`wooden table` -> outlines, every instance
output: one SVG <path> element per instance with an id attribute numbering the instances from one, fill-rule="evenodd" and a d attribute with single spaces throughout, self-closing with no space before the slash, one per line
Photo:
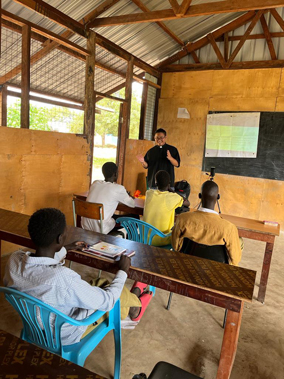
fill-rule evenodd
<path id="1" fill-rule="evenodd" d="M 221 214 L 222 218 L 229 221 L 237 226 L 240 237 L 266 242 L 265 252 L 264 253 L 260 283 L 258 295 L 257 300 L 264 303 L 265 299 L 266 292 L 270 268 L 275 237 L 280 235 L 280 225 L 276 226 L 264 225 L 262 221 L 256 220 L 240 217 Z M 118 205 L 117 210 L 122 211 L 128 213 L 134 213 L 139 215 L 143 215 L 144 203 L 144 199 L 135 199 L 136 203 L 136 207 L 134 209 L 121 204 Z M 78 193 L 73 195 L 76 196 L 85 201 L 89 192 Z M 195 212 L 195 209 L 191 210 Z"/>
<path id="2" fill-rule="evenodd" d="M 220 307 L 228 310 L 227 320 L 224 333 L 218 370 L 216 379 L 228 379 L 231 373 L 236 352 L 244 304 L 252 301 L 256 272 L 242 268 L 224 264 L 138 243 L 69 226 L 67 239 L 67 243 L 77 240 L 83 240 L 90 244 L 102 240 L 124 247 L 128 250 L 135 250 L 136 254 L 132 257 L 129 278 L 147 283 L 156 287 Z M 0 209 L 0 239 L 15 243 L 32 248 L 34 247 L 28 235 L 27 227 L 29 216 L 18 213 Z M 67 259 L 95 268 L 110 272 L 115 272 L 114 263 L 79 252 L 73 251 L 68 253 Z"/>
<path id="3" fill-rule="evenodd" d="M 105 379 L 105 378 L 62 358 L 14 336 L 0 329 L 0 378 L 21 379 L 34 379 L 38 378 L 47 379 L 61 379 L 65 378 L 76 379 Z"/>

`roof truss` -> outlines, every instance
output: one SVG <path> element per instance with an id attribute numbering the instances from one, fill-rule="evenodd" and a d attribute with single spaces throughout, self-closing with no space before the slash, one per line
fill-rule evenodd
<path id="1" fill-rule="evenodd" d="M 179 18 L 193 17 L 217 14 L 224 13 L 241 12 L 253 10 L 257 10 L 280 7 L 284 6 L 284 0 L 232 0 L 218 1 L 210 3 L 205 3 L 189 6 L 191 2 L 184 0 L 176 14 L 174 10 L 176 7 L 175 2 L 171 2 L 174 7 L 169 9 L 148 12 L 146 13 L 136 13 L 132 14 L 98 18 L 88 24 L 88 28 L 104 27 L 109 26 L 148 22 L 154 22 L 168 20 L 173 20 Z"/>
<path id="2" fill-rule="evenodd" d="M 267 68 L 265 67 L 284 67 L 284 60 L 278 60 L 272 38 L 284 37 L 284 32 L 279 32 L 275 33 L 270 32 L 264 15 L 270 12 L 284 31 L 284 21 L 275 9 L 270 10 L 259 10 L 255 13 L 249 12 L 230 23 L 218 29 L 195 42 L 186 45 L 186 49 L 183 49 L 178 53 L 167 59 L 158 66 L 165 72 L 194 70 L 223 69 Z M 271 60 L 265 61 L 237 62 L 233 62 L 246 40 L 265 39 L 271 56 Z M 171 64 L 175 61 L 179 60 L 188 54 L 195 54 L 198 60 L 198 50 L 207 45 L 211 45 L 218 59 L 218 63 L 202 63 L 194 58 L 195 64 Z M 247 23 L 249 24 L 244 34 L 240 36 L 228 36 L 230 32 Z M 263 34 L 251 34 L 258 21 L 262 25 Z M 239 42 L 229 57 L 229 43 L 237 41 Z M 223 42 L 224 49 L 222 54 L 217 42 Z"/>

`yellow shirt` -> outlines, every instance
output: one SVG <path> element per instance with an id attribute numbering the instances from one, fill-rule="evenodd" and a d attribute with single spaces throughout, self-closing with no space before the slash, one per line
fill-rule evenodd
<path id="1" fill-rule="evenodd" d="M 172 245 L 175 251 L 180 251 L 182 247 L 184 238 L 187 238 L 197 243 L 211 246 L 216 245 L 225 245 L 229 255 L 229 263 L 233 265 L 238 265 L 241 259 L 241 253 L 242 255 L 240 244 L 237 227 L 228 221 L 223 219 L 219 214 L 198 211 L 185 213 L 178 216 L 172 232 Z"/>
<path id="2" fill-rule="evenodd" d="M 154 226 L 162 232 L 166 234 L 170 232 L 174 224 L 175 214 L 175 209 L 182 206 L 183 202 L 183 199 L 180 195 L 166 191 L 162 191 L 151 189 L 146 192 L 146 196 L 143 216 L 143 220 L 148 223 Z M 169 238 L 154 237 L 152 245 L 159 246 L 169 245 L 171 242 L 170 236 Z"/>

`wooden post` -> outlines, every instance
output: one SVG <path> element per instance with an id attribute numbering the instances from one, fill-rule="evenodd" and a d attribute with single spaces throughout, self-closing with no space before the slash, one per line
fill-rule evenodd
<path id="1" fill-rule="evenodd" d="M 132 56 L 128 62 L 126 77 L 125 92 L 125 99 L 128 101 L 123 103 L 122 114 L 122 118 L 123 116 L 120 135 L 119 155 L 118 164 L 118 177 L 117 181 L 120 185 L 123 183 L 124 167 L 125 163 L 126 143 L 127 138 L 128 140 L 129 134 L 130 115 L 131 109 L 132 83 L 133 79 L 133 62 L 134 60 Z"/>
<path id="2" fill-rule="evenodd" d="M 229 379 L 231 373 L 235 358 L 236 353 L 241 322 L 244 304 L 242 300 L 240 311 L 239 313 L 228 309 L 227 318 L 224 333 L 219 363 L 217 375 L 216 379 Z"/>
<path id="3" fill-rule="evenodd" d="M 2 97 L 1 102 L 1 126 L 7 126 L 7 86 L 5 85 L 3 85 L 1 93 Z"/>
<path id="4" fill-rule="evenodd" d="M 21 85 L 21 128 L 29 128 L 29 103 L 30 81 L 30 56 L 31 34 L 31 28 L 27 25 L 23 25 L 22 30 L 22 62 Z"/>
<path id="5" fill-rule="evenodd" d="M 90 148 L 90 169 L 89 173 L 90 179 L 90 183 L 91 185 L 92 176 L 93 154 L 94 141 L 95 121 L 95 99 L 96 95 L 94 89 L 94 85 L 95 75 L 94 74 L 95 66 L 96 36 L 96 35 L 92 30 L 88 34 L 87 45 L 87 49 L 90 53 L 86 60 L 85 83 L 85 90 L 84 113 L 84 132 L 87 136 L 87 138 Z"/>
<path id="6" fill-rule="evenodd" d="M 147 103 L 148 87 L 148 83 L 144 83 L 143 86 L 142 98 L 141 103 L 140 119 L 139 132 L 139 140 L 143 140 L 144 139 L 144 135 L 146 118 Z"/>
<path id="7" fill-rule="evenodd" d="M 156 94 L 155 106 L 154 113 L 153 125 L 152 132 L 152 138 L 154 141 L 154 136 L 157 129 L 158 113 L 159 101 L 161 93 L 161 88 L 159 89 L 157 89 Z M 159 79 L 158 77 L 158 85 L 160 85 L 161 87 L 162 79 L 162 75 Z"/>

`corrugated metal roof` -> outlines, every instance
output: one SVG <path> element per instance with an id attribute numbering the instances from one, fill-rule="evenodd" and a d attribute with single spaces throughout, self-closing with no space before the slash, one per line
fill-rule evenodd
<path id="1" fill-rule="evenodd" d="M 118 45 L 150 64 L 155 65 L 180 50 L 181 46 L 168 35 L 155 23 L 141 23 L 100 28 L 95 30 Z M 65 59 L 66 68 L 60 77 L 60 84 L 56 85 L 44 80 L 46 70 L 58 72 L 59 55 L 67 56 L 63 52 L 55 51 L 43 59 L 42 63 L 38 62 L 33 66 L 31 80 L 36 87 L 54 91 L 71 95 L 72 87 L 72 79 L 81 84 L 76 89 L 76 97 L 83 99 L 83 89 L 84 77 L 83 62 L 74 63 L 71 56 Z M 184 42 L 193 42 L 201 37 L 240 16 L 243 13 L 228 13 L 223 14 L 164 21 L 165 25 L 171 29 Z M 80 20 L 105 1 L 103 0 L 47 0 L 46 2 L 76 20 Z M 2 7 L 6 10 L 56 33 L 64 32 L 64 28 L 43 16 L 11 0 L 2 0 Z M 237 56 L 235 61 L 263 60 L 271 58 L 265 40 L 248 40 Z M 123 82 L 122 76 L 109 74 L 102 70 L 97 70 L 96 77 L 96 89 L 101 92 L 109 90 L 112 82 L 115 86 Z M 142 12 L 131 0 L 121 0 L 101 16 L 102 17 Z M 98 59 L 119 71 L 125 72 L 126 68 L 125 62 L 112 55 L 98 52 Z M 217 62 L 217 57 L 211 46 L 207 45 L 198 52 L 201 63 Z M 151 10 L 166 9 L 170 7 L 168 0 L 144 0 L 143 3 Z M 273 40 L 278 59 L 284 59 L 284 49 L 279 38 Z M 281 31 L 279 26 L 274 19 L 267 14 L 266 18 L 271 31 Z M 0 73 L 3 76 L 3 62 L 12 58 L 7 46 L 6 56 L 2 50 Z M 82 46 L 86 47 L 86 39 L 76 35 L 70 39 Z M 247 25 L 233 32 L 229 35 L 243 35 Z M 192 4 L 210 3 L 217 0 L 194 0 Z M 192 56 L 188 56 L 179 61 L 183 63 L 193 63 Z M 40 49 L 41 43 L 33 41 L 33 50 Z M 262 33 L 261 25 L 257 25 L 253 33 L 258 32 Z M 17 57 L 13 57 L 13 65 L 20 64 Z M 233 42 L 229 45 L 232 52 L 237 42 Z M 21 76 L 17 75 L 12 81 L 19 82 Z M 74 67 L 72 76 L 67 68 Z M 222 43 L 218 42 L 220 49 L 223 49 Z M 283 17 L 283 8 L 279 9 Z M 63 59 L 59 65 L 62 69 Z M 135 69 L 137 74 L 142 70 Z M 33 82 L 33 76 L 38 79 Z M 6 38 L 4 32 L 2 38 Z"/>

